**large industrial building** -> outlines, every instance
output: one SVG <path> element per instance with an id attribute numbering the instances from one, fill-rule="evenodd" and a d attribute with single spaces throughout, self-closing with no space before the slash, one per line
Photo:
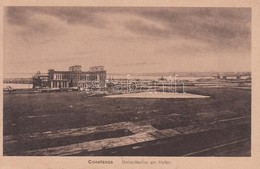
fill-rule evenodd
<path id="1" fill-rule="evenodd" d="M 53 69 L 49 69 L 47 74 L 42 74 L 39 72 L 34 75 L 33 80 L 33 88 L 46 88 L 44 87 L 53 88 L 60 88 L 77 87 L 79 81 L 83 80 L 86 81 L 94 81 L 98 82 L 102 85 L 100 86 L 105 86 L 106 76 L 106 71 L 103 66 L 98 66 L 90 67 L 88 71 L 82 71 L 81 66 L 79 65 L 70 66 L 68 71 L 57 71 Z"/>

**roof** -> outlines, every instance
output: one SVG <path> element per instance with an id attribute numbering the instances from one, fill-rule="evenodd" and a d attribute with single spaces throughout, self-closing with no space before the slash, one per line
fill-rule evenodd
<path id="1" fill-rule="evenodd" d="M 106 72 L 106 70 L 97 70 L 95 71 L 55 71 L 52 73 L 57 73 L 72 74 L 91 74 L 95 72 Z"/>

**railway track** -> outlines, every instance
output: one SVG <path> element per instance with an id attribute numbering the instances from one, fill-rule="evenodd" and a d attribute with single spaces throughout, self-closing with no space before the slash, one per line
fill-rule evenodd
<path id="1" fill-rule="evenodd" d="M 243 138 L 245 139 L 241 139 L 234 141 L 222 144 L 208 148 L 201 150 L 189 153 L 184 155 L 185 156 L 201 156 L 205 155 L 220 156 L 227 156 L 235 152 L 243 151 L 246 152 L 250 152 L 250 150 L 244 148 L 247 147 L 250 143 L 251 138 Z M 240 145 L 244 145 L 243 147 Z M 246 150 L 243 150 L 244 149 Z"/>
<path id="2" fill-rule="evenodd" d="M 171 156 L 224 156 L 229 153 L 242 151 L 243 154 L 250 152 L 250 116 L 239 116 L 230 118 L 220 119 L 206 123 L 201 124 L 192 124 L 185 126 L 181 126 L 170 128 L 159 129 L 150 124 L 143 124 L 143 125 L 131 122 L 122 122 L 105 125 L 63 130 L 42 132 L 43 133 L 33 133 L 25 134 L 4 136 L 4 155 L 11 155 L 34 156 L 42 156 L 89 155 L 158 155 L 158 156 L 167 154 Z M 123 130 L 127 133 L 117 133 Z M 241 151 L 241 147 L 245 149 Z M 88 138 L 93 137 L 92 140 Z"/>

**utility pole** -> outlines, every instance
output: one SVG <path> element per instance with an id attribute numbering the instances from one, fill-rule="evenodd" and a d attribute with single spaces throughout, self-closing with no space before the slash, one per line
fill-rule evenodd
<path id="1" fill-rule="evenodd" d="M 183 84 L 183 95 L 185 93 L 184 88 L 184 82 L 182 82 Z"/>
<path id="2" fill-rule="evenodd" d="M 129 91 L 129 84 L 130 74 L 128 74 L 127 77 L 127 94 Z"/>
<path id="3" fill-rule="evenodd" d="M 175 94 L 176 92 L 176 77 L 179 75 L 175 75 L 174 77 L 175 85 Z"/>

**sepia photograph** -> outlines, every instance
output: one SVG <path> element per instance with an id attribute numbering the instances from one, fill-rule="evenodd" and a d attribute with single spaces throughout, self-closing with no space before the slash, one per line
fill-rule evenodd
<path id="1" fill-rule="evenodd" d="M 91 6 L 4 6 L 3 23 L 3 156 L 101 156 L 184 157 L 252 157 L 251 132 L 251 96 L 252 80 L 251 57 L 252 9 L 248 7 L 165 7 Z M 133 163 L 139 164 L 146 163 L 139 158 L 134 161 L 125 161 L 126 165 Z M 93 161 L 93 163 L 109 163 L 110 161 Z"/>

